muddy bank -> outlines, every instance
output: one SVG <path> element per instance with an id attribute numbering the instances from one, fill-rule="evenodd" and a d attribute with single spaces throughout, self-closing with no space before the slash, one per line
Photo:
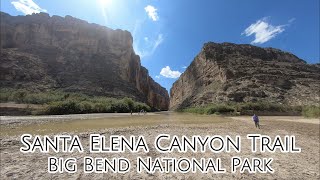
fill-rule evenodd
<path id="1" fill-rule="evenodd" d="M 0 124 L 5 126 L 10 125 L 20 126 L 21 125 L 45 123 L 51 122 L 76 120 L 93 119 L 106 118 L 123 117 L 127 117 L 132 115 L 129 113 L 93 113 L 91 114 L 81 114 L 61 115 L 51 115 L 23 116 L 0 116 L 1 119 Z M 147 115 L 155 115 L 158 113 L 147 113 Z M 137 113 L 133 113 L 134 116 L 139 115 L 141 115 Z"/>
<path id="2" fill-rule="evenodd" d="M 35 111 L 43 109 L 47 106 L 43 105 L 31 104 L 18 104 L 13 102 L 9 102 L 7 103 L 0 103 L 0 116 L 20 116 L 31 115 L 33 111 Z"/>
<path id="3" fill-rule="evenodd" d="M 2 128 L 0 132 L 0 136 L 9 136 L 25 134 L 25 133 L 42 135 L 53 134 L 57 134 L 67 132 L 81 133 L 90 131 L 91 132 L 97 131 L 103 129 L 126 127 L 150 126 L 166 124 L 194 124 L 195 122 L 199 124 L 219 123 L 231 121 L 231 119 L 220 116 L 211 116 L 195 115 L 166 112 L 162 112 L 158 113 L 149 113 L 145 114 L 133 113 L 132 115 L 129 113 L 116 113 L 94 114 L 84 114 L 62 115 L 34 116 L 0 116 L 3 120 L 1 122 Z"/>

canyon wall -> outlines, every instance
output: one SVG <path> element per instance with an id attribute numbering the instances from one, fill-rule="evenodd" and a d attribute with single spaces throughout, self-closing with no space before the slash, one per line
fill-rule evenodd
<path id="1" fill-rule="evenodd" d="M 167 110 L 169 106 L 169 99 L 168 92 L 150 77 L 146 68 L 142 67 L 140 61 L 140 57 L 136 55 L 132 47 L 133 39 L 129 31 L 115 30 L 68 16 L 64 17 L 54 16 L 50 17 L 47 13 L 42 13 L 24 16 L 14 16 L 1 12 L 1 88 L 23 88 L 35 91 L 56 90 L 60 90 L 68 92 L 81 92 L 90 95 L 96 95 L 120 98 L 125 97 L 130 97 L 136 100 L 146 103 L 154 108 L 162 110 Z"/>
<path id="2" fill-rule="evenodd" d="M 231 102 L 252 102 L 267 101 L 273 103 L 277 103 L 291 105 L 310 105 L 319 103 L 320 77 L 320 64 L 308 64 L 293 54 L 272 48 L 262 48 L 250 45 L 240 45 L 229 43 L 214 43 L 210 42 L 205 44 L 200 52 L 194 59 L 187 69 L 173 85 L 170 91 L 170 108 L 175 109 L 212 104 Z"/>

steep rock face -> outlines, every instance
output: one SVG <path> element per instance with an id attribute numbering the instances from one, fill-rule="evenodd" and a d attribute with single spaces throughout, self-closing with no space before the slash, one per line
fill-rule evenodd
<path id="1" fill-rule="evenodd" d="M 81 92 L 92 95 L 102 95 L 112 97 L 130 97 L 146 103 L 155 108 L 164 110 L 168 109 L 169 103 L 169 97 L 167 91 L 153 80 L 148 74 L 147 70 L 141 66 L 139 56 L 135 54 L 132 46 L 133 40 L 131 35 L 128 31 L 114 30 L 95 24 L 90 24 L 85 21 L 74 18 L 70 16 L 63 17 L 55 16 L 50 17 L 48 14 L 42 13 L 24 16 L 11 16 L 5 13 L 1 12 L 1 87 L 20 88 L 24 88 L 37 90 L 58 89 L 70 92 Z"/>
<path id="2" fill-rule="evenodd" d="M 261 48 L 250 45 L 239 45 L 228 43 L 219 44 L 210 42 L 205 44 L 201 51 L 186 70 L 174 84 L 170 91 L 170 108 L 173 109 L 183 108 L 198 105 L 203 105 L 212 103 L 231 102 L 249 102 L 264 101 L 292 105 L 318 104 L 320 99 L 319 97 L 320 83 L 320 68 L 319 64 L 313 65 L 308 64 L 291 53 L 272 48 Z"/>

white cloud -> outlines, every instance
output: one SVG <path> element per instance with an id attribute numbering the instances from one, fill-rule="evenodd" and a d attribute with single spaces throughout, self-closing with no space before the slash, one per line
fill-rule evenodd
<path id="1" fill-rule="evenodd" d="M 157 47 L 162 43 L 164 39 L 163 40 L 163 35 L 161 34 L 159 34 L 155 42 L 154 43 L 152 50 L 153 53 Z"/>
<path id="2" fill-rule="evenodd" d="M 148 15 L 150 19 L 154 20 L 152 21 L 156 21 L 160 18 L 159 17 L 157 13 L 157 9 L 153 6 L 149 5 L 144 8 Z"/>
<path id="3" fill-rule="evenodd" d="M 250 36 L 254 34 L 255 35 L 255 39 L 250 43 L 255 44 L 261 44 L 266 42 L 270 40 L 276 36 L 281 33 L 285 30 L 283 27 L 287 25 L 282 25 L 274 26 L 270 24 L 267 22 L 267 18 L 263 18 L 252 24 L 247 28 L 246 28 L 242 34 L 243 35 Z"/>
<path id="4" fill-rule="evenodd" d="M 161 75 L 168 78 L 178 78 L 181 74 L 181 72 L 177 71 L 170 70 L 172 69 L 168 66 L 167 66 L 163 68 L 162 69 L 160 73 L 160 75 Z"/>
<path id="5" fill-rule="evenodd" d="M 291 23 L 295 21 L 296 19 L 297 18 L 292 18 L 287 21 L 290 23 Z"/>
<path id="6" fill-rule="evenodd" d="M 157 79 L 160 79 L 160 76 L 158 75 L 154 77 Z"/>
<path id="7" fill-rule="evenodd" d="M 21 11 L 23 13 L 27 15 L 28 14 L 44 12 L 47 12 L 47 10 L 41 8 L 35 3 L 31 0 L 17 0 L 19 1 L 14 1 L 10 3 L 15 7 L 17 11 Z"/>
<path id="8" fill-rule="evenodd" d="M 186 69 L 188 67 L 186 66 L 182 66 L 183 69 Z"/>
<path id="9" fill-rule="evenodd" d="M 145 44 L 142 46 L 144 47 L 142 51 L 140 47 L 142 45 L 138 43 L 140 42 L 137 40 L 134 41 L 134 47 L 135 53 L 139 55 L 140 57 L 141 58 L 149 56 L 151 56 L 162 42 L 164 41 L 163 35 L 162 34 L 158 34 L 157 38 L 155 39 L 144 38 Z"/>

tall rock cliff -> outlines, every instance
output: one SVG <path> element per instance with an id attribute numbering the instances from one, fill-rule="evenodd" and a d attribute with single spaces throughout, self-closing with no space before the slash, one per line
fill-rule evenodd
<path id="1" fill-rule="evenodd" d="M 140 59 L 135 53 L 132 46 L 133 40 L 131 35 L 128 31 L 114 30 L 95 24 L 90 24 L 85 21 L 68 16 L 64 17 L 54 16 L 50 17 L 47 13 L 42 13 L 24 16 L 14 16 L 1 12 L 1 87 L 22 88 L 37 90 L 57 89 L 70 92 L 82 92 L 91 95 L 102 95 L 112 97 L 130 97 L 136 100 L 144 102 L 155 108 L 163 110 L 168 109 L 169 103 L 169 97 L 167 91 L 153 80 L 148 74 L 147 69 L 141 66 Z"/>
<path id="2" fill-rule="evenodd" d="M 262 48 L 250 45 L 239 45 L 228 43 L 219 44 L 210 42 L 205 44 L 201 51 L 186 70 L 174 84 L 170 92 L 170 108 L 174 109 L 213 103 L 234 102 L 248 102 L 265 101 L 290 105 L 295 105 L 318 104 L 320 99 L 319 97 L 320 83 L 320 64 L 311 65 L 300 59 L 293 54 L 272 48 Z"/>

